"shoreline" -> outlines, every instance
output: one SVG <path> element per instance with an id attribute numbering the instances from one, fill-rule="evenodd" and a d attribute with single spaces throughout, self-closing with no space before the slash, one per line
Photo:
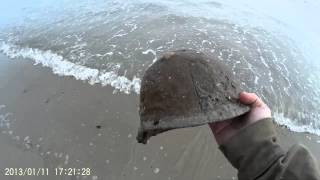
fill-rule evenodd
<path id="1" fill-rule="evenodd" d="M 2 148 L 0 155 L 0 166 L 2 170 L 7 167 L 49 168 L 62 167 L 91 168 L 92 174 L 87 177 L 81 176 L 77 177 L 59 176 L 53 175 L 44 177 L 23 177 L 23 179 L 109 179 L 128 179 L 132 180 L 139 179 L 217 179 L 231 179 L 236 177 L 236 172 L 226 160 L 218 149 L 209 128 L 205 126 L 175 130 L 151 138 L 150 143 L 146 145 L 137 144 L 135 138 L 139 126 L 138 105 L 138 98 L 136 94 L 113 93 L 114 88 L 98 84 L 92 85 L 69 76 L 58 76 L 52 73 L 50 68 L 39 66 L 20 58 L 12 60 L 0 53 L 0 106 L 0 112 L 2 119 L 0 143 Z M 312 134 L 293 132 L 277 126 L 280 141 L 285 149 L 296 143 L 302 143 L 309 148 L 320 164 L 320 137 Z M 12 177 L 2 175 L 1 179 L 11 179 Z"/>

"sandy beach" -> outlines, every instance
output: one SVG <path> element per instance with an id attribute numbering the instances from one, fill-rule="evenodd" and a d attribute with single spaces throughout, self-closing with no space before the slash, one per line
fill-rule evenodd
<path id="1" fill-rule="evenodd" d="M 185 180 L 236 179 L 236 172 L 226 160 L 218 149 L 211 133 L 207 126 L 170 131 L 152 138 L 148 145 L 137 144 L 135 137 L 139 126 L 138 105 L 138 95 L 132 94 L 114 93 L 114 89 L 108 86 L 103 87 L 99 84 L 93 85 L 75 79 L 71 77 L 61 77 L 53 74 L 49 68 L 45 68 L 25 59 L 9 59 L 5 56 L 0 54 L 0 145 L 1 149 L 0 158 L 1 180 L 26 179 L 44 179 L 51 180 L 64 179 L 73 180 L 77 179 L 108 180 Z M 311 134 L 290 132 L 284 128 L 277 127 L 281 142 L 286 149 L 297 142 L 307 146 L 320 163 L 320 137 Z M 4 176 L 5 168 L 48 168 L 49 175 L 37 176 Z M 56 175 L 54 169 L 58 167 L 69 168 L 90 168 L 90 175 L 86 176 L 80 175 L 69 176 L 64 174 Z"/>

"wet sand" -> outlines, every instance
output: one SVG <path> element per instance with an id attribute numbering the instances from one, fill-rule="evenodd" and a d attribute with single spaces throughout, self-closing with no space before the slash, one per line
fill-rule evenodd
<path id="1" fill-rule="evenodd" d="M 139 126 L 138 107 L 138 96 L 134 94 L 128 95 L 120 93 L 113 94 L 114 89 L 97 85 L 92 86 L 85 82 L 76 80 L 71 77 L 60 77 L 52 73 L 50 69 L 37 65 L 33 65 L 32 61 L 21 59 L 11 60 L 0 54 L 0 145 L 1 149 L 0 158 L 1 179 L 46 179 L 50 180 L 65 179 L 71 180 L 78 179 L 134 180 L 149 179 L 161 180 L 212 179 L 236 179 L 236 172 L 226 160 L 218 149 L 208 126 L 175 130 L 151 138 L 150 143 L 146 145 L 137 144 L 135 137 Z M 283 128 L 277 127 L 283 147 L 289 147 L 293 144 L 298 142 L 307 146 L 320 163 L 320 137 L 308 134 L 291 132 Z M 49 176 L 3 176 L 4 169 L 9 167 L 18 168 L 49 168 Z M 90 168 L 91 172 L 89 176 L 77 176 L 55 175 L 54 167 L 75 168 Z"/>

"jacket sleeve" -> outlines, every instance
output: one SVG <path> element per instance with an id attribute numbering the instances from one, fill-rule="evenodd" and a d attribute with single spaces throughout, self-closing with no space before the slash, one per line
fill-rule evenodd
<path id="1" fill-rule="evenodd" d="M 302 145 L 295 145 L 286 152 L 279 145 L 273 123 L 271 118 L 267 118 L 259 121 L 244 128 L 235 136 L 230 139 L 227 143 L 220 146 L 220 149 L 233 166 L 238 170 L 238 179 L 241 180 L 306 180 L 320 180 L 319 170 L 313 157 L 309 151 Z"/>

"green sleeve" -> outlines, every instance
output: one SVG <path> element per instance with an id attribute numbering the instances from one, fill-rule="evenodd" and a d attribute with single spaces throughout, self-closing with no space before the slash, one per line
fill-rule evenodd
<path id="1" fill-rule="evenodd" d="M 259 121 L 240 130 L 238 134 L 230 139 L 227 143 L 220 146 L 220 149 L 233 166 L 238 170 L 238 179 L 241 180 L 286 180 L 320 180 L 319 170 L 311 153 L 302 145 L 295 145 L 286 152 L 282 149 L 278 142 L 278 140 L 271 117 Z"/>

